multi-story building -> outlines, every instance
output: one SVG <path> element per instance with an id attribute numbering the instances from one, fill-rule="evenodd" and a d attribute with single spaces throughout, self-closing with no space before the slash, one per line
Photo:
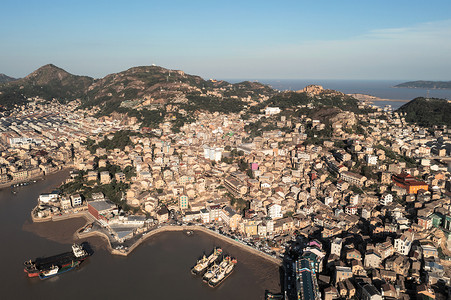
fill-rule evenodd
<path id="1" fill-rule="evenodd" d="M 389 172 L 382 172 L 381 175 L 381 183 L 384 184 L 390 184 L 391 182 L 391 175 L 393 175 Z"/>
<path id="2" fill-rule="evenodd" d="M 355 215 L 357 212 L 357 206 L 351 205 L 349 205 L 345 207 L 345 213 L 351 215 Z"/>
<path id="3" fill-rule="evenodd" d="M 39 202 L 46 203 L 52 202 L 53 201 L 57 201 L 58 199 L 58 193 L 43 193 L 45 194 L 40 194 L 38 198 Z"/>
<path id="4" fill-rule="evenodd" d="M 267 107 L 265 110 L 265 115 L 267 116 L 276 115 L 274 114 L 279 114 L 281 111 L 279 107 Z"/>
<path id="5" fill-rule="evenodd" d="M 417 194 L 419 190 L 423 190 L 427 191 L 429 187 L 428 188 L 428 184 L 422 181 L 419 181 L 414 177 L 409 174 L 405 173 L 403 173 L 396 175 L 392 175 L 392 179 L 395 184 L 396 185 L 400 187 L 405 189 L 408 194 Z"/>
<path id="6" fill-rule="evenodd" d="M 393 195 L 389 193 L 384 193 L 381 197 L 379 201 L 379 204 L 385 206 L 386 206 L 392 203 L 393 201 Z"/>
<path id="7" fill-rule="evenodd" d="M 279 219 L 283 217 L 281 205 L 274 203 L 267 206 L 267 213 L 270 218 L 274 220 Z"/>
<path id="8" fill-rule="evenodd" d="M 351 260 L 362 260 L 362 258 L 361 254 L 358 250 L 354 249 L 349 249 L 351 250 L 346 251 L 346 259 L 350 261 Z"/>
<path id="9" fill-rule="evenodd" d="M 236 211 L 231 208 L 232 207 L 226 206 L 220 211 L 219 216 L 222 221 L 232 230 L 236 230 L 237 229 L 242 218 L 240 214 L 236 213 Z"/>
<path id="10" fill-rule="evenodd" d="M 123 172 L 119 172 L 115 174 L 115 178 L 117 182 L 124 182 L 126 179 L 126 177 L 124 173 Z"/>
<path id="11" fill-rule="evenodd" d="M 98 175 L 97 171 L 88 171 L 87 177 L 87 181 L 96 181 L 98 179 Z"/>
<path id="12" fill-rule="evenodd" d="M 394 245 L 395 251 L 403 255 L 408 255 L 411 248 L 414 237 L 414 233 L 409 231 L 406 231 L 398 238 L 394 240 Z"/>
<path id="13" fill-rule="evenodd" d="M 210 205 L 212 206 L 207 206 L 207 210 L 209 214 L 209 222 L 217 221 L 220 220 L 220 215 L 221 209 L 222 211 L 221 205 Z"/>
<path id="14" fill-rule="evenodd" d="M 380 268 L 382 260 L 381 257 L 381 255 L 376 252 L 371 250 L 365 254 L 364 264 L 365 268 Z"/>
<path id="15" fill-rule="evenodd" d="M 111 178 L 109 172 L 107 171 L 103 171 L 101 172 L 100 173 L 100 180 L 101 184 L 109 184 L 111 182 Z"/>
<path id="16" fill-rule="evenodd" d="M 19 181 L 24 180 L 28 178 L 28 170 L 24 169 L 23 170 L 19 170 L 11 173 L 12 179 L 15 181 Z"/>
<path id="17" fill-rule="evenodd" d="M 246 194 L 248 191 L 248 187 L 242 182 L 233 177 L 230 176 L 224 179 L 224 184 L 227 190 L 235 196 L 237 197 Z"/>
<path id="18" fill-rule="evenodd" d="M 180 209 L 188 209 L 189 205 L 189 199 L 187 195 L 186 194 L 182 194 L 181 196 L 180 194 L 179 201 L 179 205 Z"/>
<path id="19" fill-rule="evenodd" d="M 339 257 L 341 256 L 342 242 L 344 241 L 340 238 L 336 238 L 332 241 L 331 246 L 331 251 L 330 249 L 331 254 L 335 255 Z"/>
<path id="20" fill-rule="evenodd" d="M 381 256 L 382 260 L 394 254 L 394 248 L 391 242 L 387 240 L 386 242 L 376 244 L 376 249 Z"/>
<path id="21" fill-rule="evenodd" d="M 336 265 L 335 280 L 337 283 L 349 278 L 352 278 L 353 276 L 352 270 L 351 267 L 337 266 Z"/>
<path id="22" fill-rule="evenodd" d="M 351 160 L 351 155 L 345 151 L 343 150 L 336 150 L 333 155 L 338 161 L 342 161 L 343 162 Z"/>
<path id="23" fill-rule="evenodd" d="M 377 165 L 378 159 L 379 158 L 375 155 L 372 155 L 368 154 L 366 155 L 365 156 L 365 160 L 368 165 Z"/>
<path id="24" fill-rule="evenodd" d="M 76 195 L 71 195 L 70 197 L 72 206 L 74 207 L 79 206 L 82 204 L 82 197 L 78 194 L 74 194 Z"/>
<path id="25" fill-rule="evenodd" d="M 420 216 L 416 219 L 418 220 L 418 225 L 425 230 L 432 228 L 433 223 L 433 219 L 430 217 Z"/>
<path id="26" fill-rule="evenodd" d="M 340 178 L 345 181 L 350 183 L 351 184 L 359 186 L 363 186 L 363 185 L 367 179 L 365 176 L 355 173 L 347 171 L 344 171 L 340 173 Z"/>
<path id="27" fill-rule="evenodd" d="M 432 245 L 433 244 L 427 244 L 427 243 L 421 245 L 422 253 L 424 258 L 432 257 L 437 258 L 438 256 L 438 252 L 437 248 Z"/>

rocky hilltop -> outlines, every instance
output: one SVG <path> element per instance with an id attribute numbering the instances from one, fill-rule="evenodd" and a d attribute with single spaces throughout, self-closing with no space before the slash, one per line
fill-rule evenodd
<path id="1" fill-rule="evenodd" d="M 338 91 L 326 89 L 317 85 L 311 85 L 297 92 L 280 92 L 262 83 L 246 81 L 234 84 L 224 81 L 211 79 L 205 80 L 199 76 L 188 74 L 180 70 L 172 70 L 157 66 L 143 66 L 135 67 L 97 79 L 86 76 L 73 75 L 51 63 L 42 67 L 23 78 L 0 85 L 0 104 L 7 109 L 27 102 L 27 98 L 38 97 L 45 100 L 71 101 L 76 99 L 80 100 L 81 108 L 94 109 L 98 117 L 107 116 L 129 121 L 134 123 L 140 122 L 142 127 L 153 127 L 164 121 L 172 120 L 176 129 L 187 122 L 192 122 L 200 111 L 228 113 L 242 113 L 244 118 L 249 118 L 253 115 L 261 114 L 267 106 L 274 106 L 294 111 L 301 109 L 310 111 L 313 106 L 338 109 L 327 111 L 327 119 L 343 123 L 343 127 L 354 126 L 355 115 L 346 114 L 346 111 L 359 112 L 357 100 Z"/>
<path id="2" fill-rule="evenodd" d="M 144 66 L 131 68 L 125 71 L 108 75 L 103 78 L 96 80 L 90 77 L 73 75 L 62 69 L 51 64 L 42 67 L 21 79 L 0 85 L 0 103 L 6 106 L 23 103 L 27 97 L 39 97 L 49 100 L 55 98 L 59 100 L 69 100 L 80 99 L 85 107 L 98 106 L 105 109 L 109 108 L 108 112 L 115 111 L 118 107 L 133 108 L 151 107 L 169 103 L 189 103 L 189 98 L 194 96 L 215 97 L 222 100 L 242 98 L 248 101 L 262 101 L 277 92 L 264 84 L 249 82 L 244 82 L 233 84 L 223 81 L 205 80 L 198 76 L 188 74 L 179 70 L 171 70 L 156 66 Z"/>
<path id="3" fill-rule="evenodd" d="M 338 108 L 334 107 L 328 108 L 322 108 L 314 110 L 311 114 L 311 118 L 320 120 L 323 123 L 330 125 L 335 125 L 340 124 L 344 128 L 352 127 L 357 124 L 357 119 L 354 113 L 349 111 L 344 111 Z"/>
<path id="4" fill-rule="evenodd" d="M 318 85 L 309 85 L 304 88 L 304 89 L 297 91 L 299 93 L 305 93 L 310 96 L 332 95 L 333 96 L 343 96 L 345 95 L 341 92 L 334 90 L 328 89 L 324 89 L 322 86 Z"/>

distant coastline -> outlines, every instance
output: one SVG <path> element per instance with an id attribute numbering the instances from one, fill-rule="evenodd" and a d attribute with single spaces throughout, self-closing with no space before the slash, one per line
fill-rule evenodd
<path id="1" fill-rule="evenodd" d="M 293 91 L 302 89 L 309 84 L 315 84 L 320 85 L 327 89 L 333 89 L 348 94 L 358 94 L 371 95 L 383 99 L 390 99 L 383 102 L 401 100 L 405 100 L 409 101 L 419 97 L 428 97 L 446 99 L 451 99 L 451 89 L 430 89 L 428 93 L 428 89 L 414 88 L 393 88 L 404 81 L 394 80 L 339 80 L 297 79 L 260 79 L 259 82 L 267 84 L 280 91 L 293 90 Z"/>
<path id="2" fill-rule="evenodd" d="M 402 83 L 394 86 L 394 88 L 404 88 L 423 89 L 442 90 L 451 89 L 451 81 L 426 81 L 420 80 L 418 81 L 411 81 Z"/>
<path id="3" fill-rule="evenodd" d="M 394 102 L 402 102 L 406 103 L 410 101 L 411 100 L 397 99 L 390 99 L 382 98 L 370 95 L 357 93 L 353 93 L 355 94 L 348 94 L 346 95 L 351 96 L 360 101 L 368 101 L 372 102 L 375 101 Z"/>

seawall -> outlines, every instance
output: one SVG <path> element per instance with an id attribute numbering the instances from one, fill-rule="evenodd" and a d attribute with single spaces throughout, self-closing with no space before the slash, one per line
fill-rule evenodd
<path id="1" fill-rule="evenodd" d="M 143 242 L 147 239 L 159 233 L 165 232 L 184 231 L 200 231 L 215 237 L 223 241 L 238 247 L 242 249 L 257 255 L 262 258 L 278 265 L 281 265 L 282 260 L 262 252 L 254 248 L 235 240 L 208 229 L 202 226 L 190 225 L 192 226 L 164 226 L 151 231 L 145 234 L 131 246 L 129 248 L 127 251 L 114 249 L 111 246 L 110 242 L 108 242 L 110 250 L 112 254 L 126 256 L 130 253 Z M 83 233 L 78 235 L 81 239 L 87 236 Z M 99 232 L 100 235 L 107 238 L 105 234 Z M 88 232 L 91 234 L 96 234 L 96 232 Z"/>
<path id="2" fill-rule="evenodd" d="M 113 249 L 109 236 L 104 233 L 97 231 L 83 232 L 79 232 L 80 228 L 74 234 L 74 239 L 81 239 L 91 237 L 100 236 L 101 238 L 106 240 L 108 250 L 115 255 L 127 256 L 129 254 L 144 241 L 157 234 L 165 232 L 184 231 L 198 231 L 203 232 L 230 244 L 252 253 L 275 264 L 280 265 L 282 261 L 281 259 L 262 252 L 239 241 L 230 238 L 208 229 L 202 226 L 194 225 L 173 226 L 167 225 L 168 226 L 163 226 L 146 233 L 134 243 L 127 250 L 121 249 Z M 87 221 L 86 223 L 95 221 L 95 219 L 86 211 L 65 215 L 42 218 L 35 218 L 32 210 L 31 217 L 34 223 L 35 222 L 60 221 L 75 218 L 83 218 Z"/>

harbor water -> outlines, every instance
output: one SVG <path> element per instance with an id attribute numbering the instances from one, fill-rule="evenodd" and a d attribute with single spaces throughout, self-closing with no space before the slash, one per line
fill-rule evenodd
<path id="1" fill-rule="evenodd" d="M 23 271 L 23 261 L 41 256 L 48 256 L 68 251 L 73 241 L 73 233 L 86 222 L 81 218 L 55 222 L 31 223 L 30 211 L 36 204 L 38 194 L 51 191 L 65 178 L 65 174 L 60 173 L 49 176 L 44 180 L 26 187 L 17 188 L 18 193 L 14 196 L 8 188 L 0 190 L 0 227 L 2 267 L 0 274 L 1 299 L 165 299 L 263 299 L 265 289 L 275 292 L 280 291 L 279 272 L 278 266 L 233 245 L 201 232 L 188 235 L 182 232 L 165 232 L 153 236 L 137 248 L 127 257 L 112 256 L 107 250 L 104 241 L 100 238 L 92 238 L 87 240 L 92 246 L 95 254 L 74 270 L 49 279 L 28 278 Z M 220 246 L 227 253 L 237 258 L 238 262 L 232 274 L 218 288 L 210 288 L 200 278 L 191 274 L 190 269 L 204 252 L 208 254 L 216 246 Z"/>

